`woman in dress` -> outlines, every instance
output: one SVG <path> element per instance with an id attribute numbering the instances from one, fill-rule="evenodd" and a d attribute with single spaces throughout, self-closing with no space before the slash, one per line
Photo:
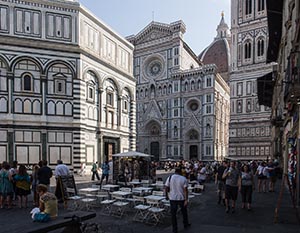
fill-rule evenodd
<path id="1" fill-rule="evenodd" d="M 247 208 L 250 212 L 251 208 L 252 200 L 252 193 L 254 189 L 255 188 L 253 175 L 248 166 L 249 165 L 244 165 L 242 166 L 241 177 L 241 187 L 240 191 L 242 196 L 242 208 L 245 209 L 247 203 Z"/>
<path id="2" fill-rule="evenodd" d="M 24 165 L 20 165 L 18 173 L 13 178 L 16 183 L 16 196 L 17 194 L 19 204 L 19 208 L 23 208 L 21 207 L 27 208 L 27 203 L 28 199 L 27 197 L 30 193 L 30 186 L 31 182 L 30 181 L 30 177 L 27 172 L 26 168 Z"/>
<path id="3" fill-rule="evenodd" d="M 9 163 L 5 162 L 2 163 L 2 168 L 0 172 L 0 208 L 4 208 L 5 200 L 7 203 L 7 208 L 10 209 L 12 208 L 12 203 L 13 189 L 13 185 L 12 181 L 13 179 L 11 174 L 9 171 L 10 167 Z"/>

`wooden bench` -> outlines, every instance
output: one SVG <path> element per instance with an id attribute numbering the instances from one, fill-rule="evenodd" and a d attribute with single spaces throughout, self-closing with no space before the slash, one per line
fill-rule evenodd
<path id="1" fill-rule="evenodd" d="M 10 228 L 10 232 L 19 232 L 36 233 L 47 232 L 52 231 L 57 229 L 66 228 L 62 231 L 65 233 L 77 233 L 81 232 L 80 227 L 82 222 L 89 219 L 96 217 L 96 213 L 81 211 L 76 211 L 74 212 L 65 213 L 61 215 L 60 215 L 55 219 L 45 223 L 28 221 L 24 222 L 23 220 L 21 224 L 16 224 L 15 226 L 11 226 Z"/>

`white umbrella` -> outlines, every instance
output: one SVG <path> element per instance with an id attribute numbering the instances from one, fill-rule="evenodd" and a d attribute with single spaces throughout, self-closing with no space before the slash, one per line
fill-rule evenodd
<path id="1" fill-rule="evenodd" d="M 149 158 L 154 156 L 147 154 L 145 154 L 140 152 L 134 151 L 127 151 L 129 152 L 125 152 L 111 155 L 114 157 L 147 157 Z"/>

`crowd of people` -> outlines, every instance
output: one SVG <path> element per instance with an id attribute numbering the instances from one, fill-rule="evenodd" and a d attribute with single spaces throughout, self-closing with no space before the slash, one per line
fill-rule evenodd
<path id="1" fill-rule="evenodd" d="M 224 161 L 221 163 L 213 162 L 189 161 L 184 160 L 180 161 L 168 161 L 164 163 L 151 162 L 150 167 L 151 171 L 149 176 L 154 180 L 157 168 L 171 169 L 176 168 L 176 173 L 186 178 L 189 183 L 199 184 L 204 185 L 209 182 L 215 182 L 218 190 L 217 203 L 225 205 L 226 213 L 234 213 L 236 208 L 236 202 L 239 192 L 242 200 L 241 208 L 251 210 L 252 208 L 252 193 L 256 188 L 258 193 L 274 192 L 275 183 L 280 173 L 280 169 L 277 161 L 247 162 Z M 42 160 L 38 164 L 34 164 L 30 175 L 24 165 L 19 165 L 15 160 L 11 165 L 7 162 L 2 163 L 0 169 L 0 209 L 11 209 L 14 205 L 19 208 L 28 208 L 28 195 L 33 194 L 33 205 L 37 207 L 42 211 L 47 212 L 54 218 L 57 214 L 57 202 L 61 200 L 62 196 L 58 186 L 56 187 L 54 196 L 54 190 L 50 190 L 50 180 L 54 174 L 56 178 L 60 176 L 64 176 L 69 174 L 69 168 L 60 160 L 57 161 L 57 165 L 53 173 L 46 160 Z M 95 162 L 91 168 L 92 175 L 91 180 L 97 178 L 100 182 L 104 181 L 108 182 L 108 178 L 112 171 L 112 164 L 106 160 L 103 164 L 99 165 Z M 133 173 L 135 163 L 130 167 L 127 162 L 120 165 L 124 174 L 130 179 L 136 176 L 129 177 L 130 174 L 140 174 L 137 172 Z M 166 185 L 170 187 L 170 180 L 167 180 Z M 101 178 L 97 172 L 102 169 Z M 187 219 L 184 224 L 188 224 Z M 176 206 L 173 211 L 177 210 Z M 173 180 L 176 180 L 174 175 Z"/>
<path id="2" fill-rule="evenodd" d="M 50 180 L 53 175 L 52 169 L 48 167 L 48 163 L 46 160 L 42 160 L 37 164 L 33 164 L 30 175 L 28 172 L 26 166 L 22 164 L 18 165 L 18 161 L 13 161 L 11 165 L 5 161 L 0 165 L 0 209 L 12 209 L 14 205 L 18 208 L 28 208 L 28 197 L 32 192 L 33 200 L 32 205 L 39 210 L 37 216 L 47 216 L 51 219 L 57 217 L 57 206 L 58 200 L 62 197 L 57 187 L 54 195 L 50 188 Z M 69 174 L 69 168 L 60 160 L 58 160 L 54 173 L 55 173 L 55 177 L 67 175 Z"/>
<path id="3" fill-rule="evenodd" d="M 242 204 L 241 208 L 251 210 L 252 208 L 252 193 L 257 188 L 258 193 L 274 192 L 275 182 L 279 176 L 280 178 L 281 170 L 277 161 L 263 161 L 259 162 L 253 161 L 249 162 L 223 161 L 222 163 L 214 162 L 208 162 L 206 163 L 198 161 L 181 161 L 179 162 L 166 162 L 165 167 L 173 167 L 181 170 L 181 175 L 187 178 L 187 180 L 191 183 L 195 182 L 203 185 L 214 180 L 217 186 L 218 193 L 217 202 L 219 204 L 223 204 L 226 208 L 226 213 L 235 212 L 237 198 L 239 193 L 241 194 Z M 257 185 L 255 183 L 257 179 Z"/>

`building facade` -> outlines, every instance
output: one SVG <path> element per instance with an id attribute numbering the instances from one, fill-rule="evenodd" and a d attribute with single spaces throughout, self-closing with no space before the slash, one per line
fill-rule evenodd
<path id="1" fill-rule="evenodd" d="M 272 104 L 272 148 L 276 157 L 281 163 L 284 170 L 284 174 L 288 174 L 288 180 L 291 185 L 291 193 L 296 205 L 300 206 L 300 185 L 299 181 L 300 167 L 299 163 L 300 137 L 300 85 L 300 5 L 299 1 L 289 0 L 276 0 L 274 4 L 268 0 L 268 20 L 270 27 L 271 38 L 268 51 L 268 59 L 273 62 L 278 62 L 277 66 L 274 66 L 273 75 L 273 86 L 269 88 L 273 94 L 269 104 Z"/>
<path id="2" fill-rule="evenodd" d="M 92 164 L 93 161 L 102 161 L 109 158 L 113 153 L 135 149 L 135 81 L 132 71 L 133 46 L 98 19 L 76 1 L 47 0 L 6 1 L 0 0 L 0 35 L 0 161 L 7 161 L 18 160 L 20 164 L 33 164 L 42 159 L 47 159 L 51 167 L 55 165 L 57 159 L 62 159 L 64 163 L 75 169 L 80 168 L 80 163 Z"/>
<path id="3" fill-rule="evenodd" d="M 136 35 L 126 38 L 135 46 L 134 55 L 134 75 L 137 81 L 137 150 L 146 153 L 152 154 L 156 160 L 160 160 L 169 158 L 180 159 L 221 160 L 226 154 L 228 146 L 226 135 L 228 130 L 229 114 L 229 87 L 218 73 L 216 65 L 202 65 L 197 57 L 184 41 L 183 36 L 187 28 L 181 20 L 170 24 L 152 22 Z"/>
<path id="4" fill-rule="evenodd" d="M 243 160 L 265 160 L 273 157 L 271 149 L 271 126 L 270 122 L 271 106 L 264 106 L 258 101 L 257 92 L 258 86 L 257 79 L 272 71 L 272 64 L 266 64 L 266 54 L 269 35 L 268 30 L 266 0 L 231 0 L 231 62 L 230 85 L 230 93 L 231 109 L 229 131 L 229 157 Z"/>

